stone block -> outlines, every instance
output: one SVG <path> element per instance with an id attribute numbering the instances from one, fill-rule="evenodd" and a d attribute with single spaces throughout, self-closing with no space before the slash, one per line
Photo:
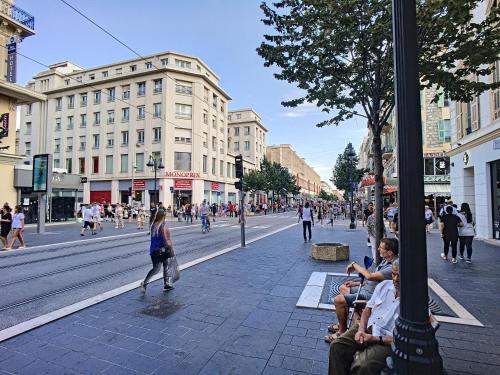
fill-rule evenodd
<path id="1" fill-rule="evenodd" d="M 343 261 L 349 259 L 349 246 L 345 244 L 339 243 L 316 243 L 311 246 L 311 252 L 312 258 L 317 260 L 332 261 Z"/>

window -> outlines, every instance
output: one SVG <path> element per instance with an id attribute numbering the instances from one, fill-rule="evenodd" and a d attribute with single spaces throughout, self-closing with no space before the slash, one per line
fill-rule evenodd
<path id="1" fill-rule="evenodd" d="M 204 111 L 203 114 L 203 123 L 208 125 L 208 113 Z"/>
<path id="2" fill-rule="evenodd" d="M 168 65 L 168 58 L 164 58 L 160 60 L 163 66 Z"/>
<path id="3" fill-rule="evenodd" d="M 239 152 L 239 142 L 234 142 L 234 150 L 235 152 Z"/>
<path id="4" fill-rule="evenodd" d="M 117 75 L 121 75 L 122 73 L 122 68 L 116 68 L 115 70 L 115 74 Z"/>
<path id="5" fill-rule="evenodd" d="M 73 109 L 74 107 L 75 98 L 74 95 L 71 95 L 67 96 L 67 101 L 68 109 Z"/>
<path id="6" fill-rule="evenodd" d="M 153 104 L 154 112 L 153 117 L 155 117 L 156 118 L 161 117 L 161 103 L 155 103 Z"/>
<path id="7" fill-rule="evenodd" d="M 31 135 L 32 129 L 32 123 L 30 122 L 26 122 L 25 127 L 25 135 Z"/>
<path id="8" fill-rule="evenodd" d="M 141 172 L 144 171 L 144 153 L 137 153 L 136 155 L 136 159 L 135 163 L 136 169 L 137 172 Z"/>
<path id="9" fill-rule="evenodd" d="M 108 77 L 108 71 L 103 71 L 102 74 L 103 79 L 104 78 Z"/>
<path id="10" fill-rule="evenodd" d="M 231 121 L 232 119 L 232 115 L 230 114 L 229 113 L 227 117 L 228 121 Z"/>
<path id="11" fill-rule="evenodd" d="M 161 159 L 161 155 L 160 151 L 155 151 L 150 154 L 152 154 L 152 158 L 157 160 Z"/>
<path id="12" fill-rule="evenodd" d="M 80 136 L 79 139 L 79 144 L 80 142 L 79 149 L 80 151 L 84 151 L 86 148 L 86 137 L 84 136 Z"/>
<path id="13" fill-rule="evenodd" d="M 176 115 L 182 117 L 187 118 L 191 118 L 192 114 L 192 106 L 190 105 L 176 103 L 175 105 L 176 111 Z"/>
<path id="14" fill-rule="evenodd" d="M 209 89 L 205 87 L 204 88 L 204 96 L 203 100 L 208 103 L 209 97 Z"/>
<path id="15" fill-rule="evenodd" d="M 115 95 L 116 91 L 114 87 L 110 88 L 108 88 L 107 91 L 108 98 L 107 99 L 108 102 L 112 102 L 115 101 Z"/>
<path id="16" fill-rule="evenodd" d="M 211 172 L 214 176 L 216 173 L 216 158 L 212 158 L 212 167 Z"/>
<path id="17" fill-rule="evenodd" d="M 208 148 L 208 133 L 204 132 L 203 135 L 203 147 Z"/>
<path id="18" fill-rule="evenodd" d="M 207 173 L 208 168 L 207 164 L 208 162 L 207 157 L 208 156 L 204 155 L 202 157 L 202 169 L 203 173 Z"/>
<path id="19" fill-rule="evenodd" d="M 93 113 L 94 119 L 93 124 L 96 125 L 100 125 L 100 112 L 95 112 Z"/>
<path id="20" fill-rule="evenodd" d="M 59 153 L 60 151 L 60 139 L 55 139 L 54 142 L 54 153 Z"/>
<path id="21" fill-rule="evenodd" d="M 250 143 L 249 141 L 245 141 L 244 144 L 244 150 L 246 151 L 250 150 Z"/>
<path id="22" fill-rule="evenodd" d="M 191 144 L 191 138 L 189 137 L 175 137 L 174 139 L 176 143 L 182 143 Z"/>
<path id="23" fill-rule="evenodd" d="M 250 128 L 249 126 L 245 126 L 244 129 L 244 135 L 250 135 Z"/>
<path id="24" fill-rule="evenodd" d="M 239 136 L 240 130 L 240 128 L 239 127 L 235 127 L 234 130 L 234 136 Z"/>
<path id="25" fill-rule="evenodd" d="M 492 91 L 492 93 L 493 99 L 492 97 L 493 111 L 492 116 L 493 120 L 500 118 L 500 88 L 495 89 L 497 90 Z M 494 65 L 494 69 L 492 74 L 493 82 L 491 83 L 499 83 L 500 81 L 500 60 L 497 60 Z"/>
<path id="26" fill-rule="evenodd" d="M 114 133 L 107 133 L 107 146 L 108 148 L 112 148 L 114 145 Z"/>
<path id="27" fill-rule="evenodd" d="M 67 87 L 70 83 L 70 79 L 65 79 L 64 83 L 65 81 L 65 85 L 67 85 Z"/>
<path id="28" fill-rule="evenodd" d="M 101 100 L 101 92 L 100 90 L 98 91 L 94 91 L 93 95 L 94 99 L 94 104 L 100 104 Z"/>
<path id="29" fill-rule="evenodd" d="M 73 116 L 67 116 L 67 129 L 69 130 L 73 129 L 74 125 Z"/>
<path id="30" fill-rule="evenodd" d="M 226 171 L 226 176 L 229 177 L 230 177 L 231 171 L 231 163 L 227 162 Z"/>
<path id="31" fill-rule="evenodd" d="M 182 68 L 191 69 L 191 62 L 183 60 L 177 59 L 175 59 L 175 65 L 178 67 Z"/>
<path id="32" fill-rule="evenodd" d="M 55 131 L 60 131 L 61 129 L 61 118 L 56 118 L 55 121 Z"/>
<path id="33" fill-rule="evenodd" d="M 180 171 L 190 171 L 191 169 L 191 153 L 189 152 L 174 152 L 174 169 Z"/>
<path id="34" fill-rule="evenodd" d="M 83 157 L 79 158 L 79 174 L 85 174 L 85 159 L 86 158 Z"/>
<path id="35" fill-rule="evenodd" d="M 450 121 L 449 119 L 447 120 L 439 120 L 438 123 L 438 134 L 439 142 L 442 143 L 450 143 L 451 141 L 451 128 Z"/>
<path id="36" fill-rule="evenodd" d="M 214 108 L 217 108 L 218 96 L 215 94 L 213 94 L 212 97 L 212 104 Z"/>
<path id="37" fill-rule="evenodd" d="M 212 150 L 215 151 L 216 151 L 217 144 L 217 140 L 216 137 L 212 137 Z"/>
<path id="38" fill-rule="evenodd" d="M 153 128 L 153 142 L 160 142 L 161 140 L 161 128 L 159 127 L 155 127 L 157 128 Z"/>
<path id="39" fill-rule="evenodd" d="M 133 72 L 137 71 L 137 66 L 135 65 L 130 65 L 130 71 Z"/>
<path id="40" fill-rule="evenodd" d="M 129 120 L 130 110 L 127 106 L 126 108 L 122 108 L 122 122 L 128 122 Z"/>
<path id="41" fill-rule="evenodd" d="M 154 85 L 154 93 L 161 93 L 162 91 L 162 79 L 157 79 L 153 81 Z"/>
<path id="42" fill-rule="evenodd" d="M 130 85 L 125 85 L 123 86 L 122 87 L 122 98 L 125 99 L 129 99 L 130 97 Z"/>
<path id="43" fill-rule="evenodd" d="M 241 114 L 237 113 L 239 114 L 236 114 L 236 119 L 238 119 L 236 120 L 241 119 Z"/>
<path id="44" fill-rule="evenodd" d="M 176 93 L 183 94 L 192 95 L 192 89 L 191 85 L 185 84 L 176 84 L 176 89 L 175 87 Z"/>
<path id="45" fill-rule="evenodd" d="M 26 115 L 31 115 L 32 113 L 32 104 L 27 104 L 26 109 Z"/>
<path id="46" fill-rule="evenodd" d="M 124 146 L 128 145 L 129 136 L 129 132 L 127 131 L 122 131 L 121 134 L 121 145 Z"/>
<path id="47" fill-rule="evenodd" d="M 137 130 L 137 143 L 140 144 L 144 144 L 144 130 Z"/>
<path id="48" fill-rule="evenodd" d="M 95 174 L 99 173 L 99 157 L 97 156 L 93 156 L 92 159 L 92 173 Z"/>
<path id="49" fill-rule="evenodd" d="M 81 114 L 80 117 L 80 128 L 85 128 L 87 125 L 87 115 L 85 114 Z"/>
<path id="50" fill-rule="evenodd" d="M 137 119 L 140 120 L 144 119 L 145 117 L 145 106 L 138 106 L 137 108 L 138 112 Z"/>
<path id="51" fill-rule="evenodd" d="M 67 137 L 66 142 L 66 151 L 72 151 L 73 149 L 73 138 L 71 137 Z"/>
<path id="52" fill-rule="evenodd" d="M 220 103 L 220 110 L 223 114 L 225 110 L 225 102 L 221 100 Z"/>
<path id="53" fill-rule="evenodd" d="M 62 99 L 61 97 L 54 99 L 56 100 L 55 105 L 56 107 L 56 111 L 60 111 L 62 108 Z"/>
<path id="54" fill-rule="evenodd" d="M 219 172 L 221 177 L 225 176 L 224 175 L 224 161 L 222 160 L 220 160 Z"/>
<path id="55" fill-rule="evenodd" d="M 146 62 L 145 65 L 146 69 L 151 69 L 153 66 L 152 62 Z"/>
<path id="56" fill-rule="evenodd" d="M 87 106 L 87 93 L 82 93 L 84 94 L 80 94 L 80 106 L 83 107 Z"/>
<path id="57" fill-rule="evenodd" d="M 146 82 L 141 82 L 137 83 L 137 96 L 144 96 L 146 92 Z"/>
<path id="58" fill-rule="evenodd" d="M 94 149 L 98 149 L 99 147 L 99 134 L 94 134 L 93 137 L 93 147 Z"/>
<path id="59" fill-rule="evenodd" d="M 114 124 L 115 120 L 115 111 L 113 110 L 108 110 L 107 113 L 107 123 L 110 124 Z"/>
<path id="60" fill-rule="evenodd" d="M 67 158 L 66 161 L 66 167 L 67 173 L 71 174 L 72 172 L 72 158 Z"/>
<path id="61" fill-rule="evenodd" d="M 105 174 L 106 172 L 108 174 L 113 173 L 113 155 L 106 155 L 106 167 Z"/>
<path id="62" fill-rule="evenodd" d="M 95 74 L 89 74 L 89 78 L 90 80 L 94 80 L 95 78 Z"/>
<path id="63" fill-rule="evenodd" d="M 120 161 L 120 172 L 127 172 L 128 170 L 128 154 L 121 154 Z"/>
<path id="64" fill-rule="evenodd" d="M 27 156 L 31 154 L 31 142 L 25 142 L 25 155 L 27 155 Z"/>
<path id="65" fill-rule="evenodd" d="M 214 116 L 212 119 L 212 128 L 215 129 L 217 128 L 216 122 L 216 118 Z"/>

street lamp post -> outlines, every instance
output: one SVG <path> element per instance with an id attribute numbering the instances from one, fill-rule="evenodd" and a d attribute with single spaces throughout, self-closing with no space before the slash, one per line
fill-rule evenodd
<path id="1" fill-rule="evenodd" d="M 164 167 L 164 166 L 161 158 L 154 158 L 151 154 L 149 160 L 147 164 L 147 166 L 152 168 L 154 172 L 154 203 L 155 207 L 156 207 L 158 203 L 157 198 L 158 194 L 157 189 L 157 171 L 165 168 Z"/>
<path id="2" fill-rule="evenodd" d="M 355 155 L 356 155 L 351 143 L 349 143 L 348 146 L 348 154 L 347 154 L 349 162 L 349 182 L 350 204 L 350 223 L 349 227 L 350 229 L 354 229 L 356 228 L 354 215 L 353 198 L 353 172 L 354 166 L 353 162 Z"/>
<path id="3" fill-rule="evenodd" d="M 442 363 L 433 329 L 428 320 L 428 295 L 426 238 L 422 216 L 424 208 L 422 129 L 420 109 L 420 95 L 417 56 L 416 5 L 414 0 L 393 0 L 393 29 L 396 105 L 398 140 L 399 217 L 400 251 L 400 312 L 394 331 L 393 353 L 395 372 L 399 374 L 442 374 Z"/>

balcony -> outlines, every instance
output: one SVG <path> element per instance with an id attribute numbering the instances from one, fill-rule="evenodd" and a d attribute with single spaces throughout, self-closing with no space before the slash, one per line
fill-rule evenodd
<path id="1" fill-rule="evenodd" d="M 34 22 L 35 20 L 33 16 L 22 9 L 14 5 L 10 4 L 4 0 L 0 0 L 0 12 L 5 15 L 11 18 L 17 22 L 25 26 L 30 30 L 34 31 Z"/>
<path id="2" fill-rule="evenodd" d="M 385 160 L 387 160 L 391 158 L 393 154 L 394 149 L 393 146 L 384 146 L 382 149 L 382 158 Z"/>

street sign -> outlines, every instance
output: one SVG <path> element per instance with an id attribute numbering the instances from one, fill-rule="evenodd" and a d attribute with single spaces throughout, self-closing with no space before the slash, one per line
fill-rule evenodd
<path id="1" fill-rule="evenodd" d="M 173 193 L 174 191 L 174 187 L 172 186 L 170 186 L 170 192 Z"/>
<path id="2" fill-rule="evenodd" d="M 87 183 L 88 181 L 87 177 L 81 177 L 80 181 L 82 182 L 80 183 Z"/>
<path id="3" fill-rule="evenodd" d="M 351 187 L 352 189 L 356 189 L 358 187 L 358 183 L 354 182 L 352 182 Z"/>
<path id="4" fill-rule="evenodd" d="M 218 191 L 219 189 L 219 183 L 217 182 L 212 182 L 211 185 L 211 190 L 214 191 Z"/>
<path id="5" fill-rule="evenodd" d="M 217 191 L 217 196 L 221 196 L 221 192 L 219 191 Z"/>
<path id="6" fill-rule="evenodd" d="M 6 47 L 8 52 L 7 57 L 7 73 L 6 77 L 8 82 L 14 83 L 16 82 L 16 78 L 17 72 L 16 73 L 17 63 L 17 50 L 16 52 L 17 46 L 16 39 L 13 37 L 10 38 L 10 43 L 8 43 Z"/>
<path id="7" fill-rule="evenodd" d="M 133 189 L 136 190 L 141 190 L 145 189 L 145 184 L 146 186 L 145 180 L 134 180 L 133 183 Z"/>

